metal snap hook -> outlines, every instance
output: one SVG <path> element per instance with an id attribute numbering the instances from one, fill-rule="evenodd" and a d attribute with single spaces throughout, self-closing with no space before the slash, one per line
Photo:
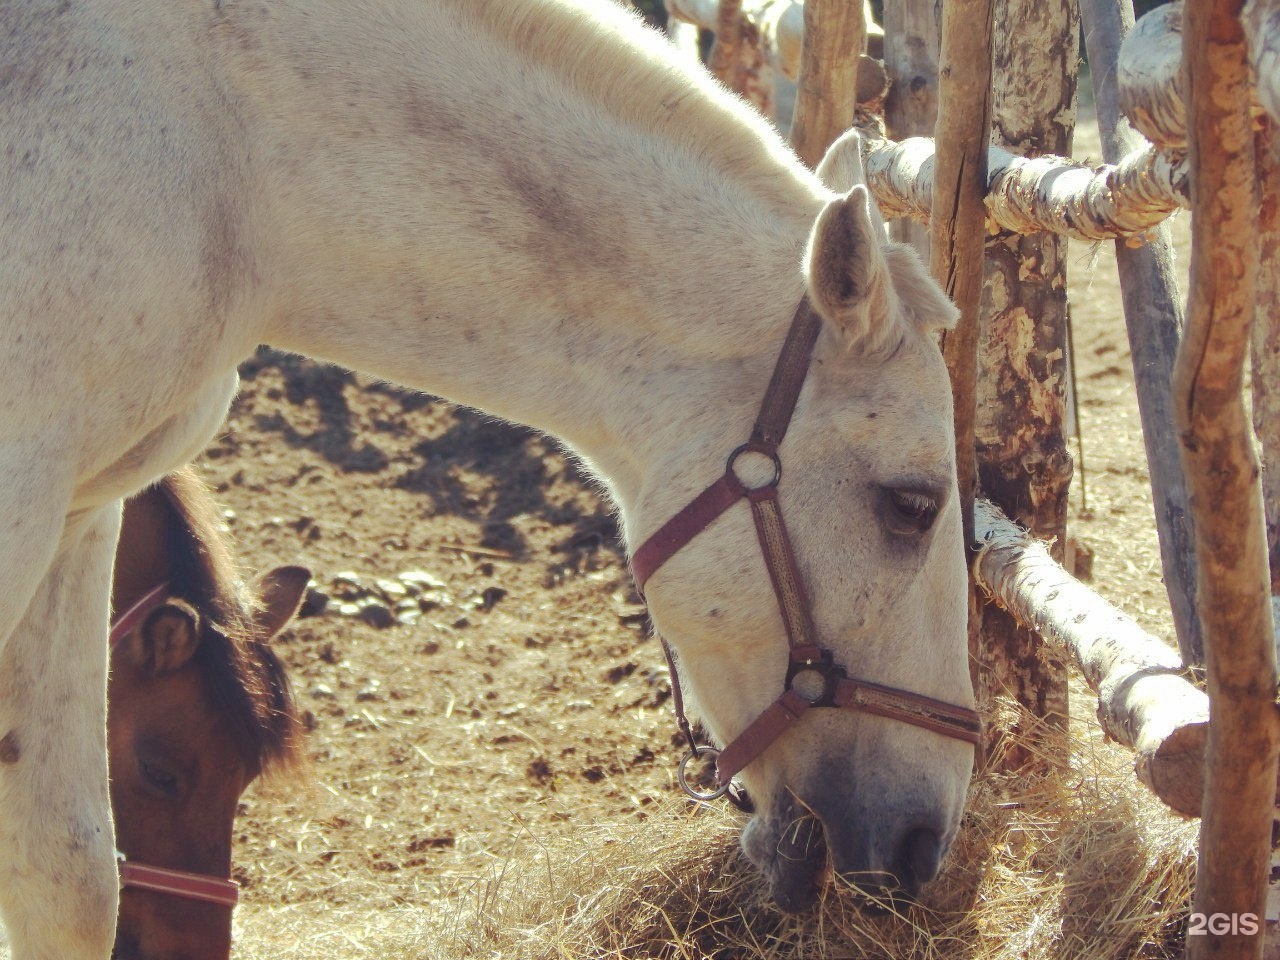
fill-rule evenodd
<path id="1" fill-rule="evenodd" d="M 723 796 L 729 791 L 732 781 L 724 784 L 718 784 L 713 790 L 706 790 L 690 783 L 687 770 L 689 762 L 696 759 L 704 759 L 710 761 L 714 771 L 714 762 L 719 758 L 720 750 L 710 747 L 704 746 L 688 752 L 681 760 L 677 769 L 677 779 L 682 789 L 689 797 L 700 802 L 710 802 Z"/>

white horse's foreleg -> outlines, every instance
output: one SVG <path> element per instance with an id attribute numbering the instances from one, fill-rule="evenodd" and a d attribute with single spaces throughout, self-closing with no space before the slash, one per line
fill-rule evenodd
<path id="1" fill-rule="evenodd" d="M 16 542 L 10 535 L 33 518 L 30 511 L 20 521 L 14 513 L 0 522 L 0 588 L 14 587 L 14 593 L 0 592 L 0 628 L 11 627 L 7 637 L 0 633 L 0 913 L 7 927 L 14 960 L 104 960 L 111 953 L 118 896 L 113 833 L 108 799 L 105 733 L 106 626 L 109 614 L 110 573 L 120 526 L 119 501 L 65 519 L 60 515 L 42 531 L 45 538 L 58 541 L 42 568 L 27 566 L 47 544 L 37 541 Z M 30 597 L 15 627 L 10 599 Z M 37 580 L 30 590 L 23 575 Z M 53 505 L 47 491 L 43 506 Z M 39 502 L 27 509 L 39 514 Z"/>

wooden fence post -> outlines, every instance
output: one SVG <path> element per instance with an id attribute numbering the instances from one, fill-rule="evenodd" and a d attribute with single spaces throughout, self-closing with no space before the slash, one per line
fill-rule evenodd
<path id="1" fill-rule="evenodd" d="M 980 352 L 977 440 L 980 485 L 986 496 L 1039 538 L 1052 541 L 1055 558 L 1061 560 L 1072 463 L 1064 433 L 1067 311 L 1065 267 L 1066 238 L 1044 234 L 1025 236 L 1001 234 L 988 242 Z M 1074 0 L 999 0 L 995 19 L 993 105 L 993 140 L 1018 154 L 1069 154 L 1074 123 L 1078 58 L 1079 13 Z M 1067 721 L 1067 673 L 1065 663 L 1038 637 L 1001 610 L 984 610 L 983 651 L 985 680 L 993 691 L 1010 694 L 1046 723 L 1064 728 Z M 1002 753 L 1016 767 L 1035 753 L 1018 747 Z"/>
<path id="2" fill-rule="evenodd" d="M 886 129 L 891 138 L 898 140 L 914 136 L 933 136 L 938 114 L 938 82 L 940 51 L 941 0 L 885 0 L 883 17 L 885 65 L 891 85 L 885 104 Z M 913 244 L 928 263 L 930 256 L 930 230 L 903 219 L 890 225 L 895 238 Z"/>
<path id="3" fill-rule="evenodd" d="M 867 29 L 863 3 L 858 0 L 808 0 L 804 8 L 804 27 L 800 76 L 797 83 L 796 105 L 791 128 L 791 142 L 800 158 L 811 168 L 815 169 L 830 145 L 841 133 L 852 127 L 856 108 L 858 62 L 865 45 Z"/>
<path id="4" fill-rule="evenodd" d="M 745 14 L 741 0 L 719 0 L 715 29 L 715 41 L 709 58 L 708 69 L 726 86 L 752 104 L 765 116 L 771 120 L 775 118 L 775 82 L 774 71 L 764 48 L 765 43 L 760 30 Z"/>
<path id="5" fill-rule="evenodd" d="M 935 183 L 931 220 L 932 272 L 962 313 L 956 328 L 943 335 L 943 347 L 953 387 L 958 471 L 966 544 L 973 543 L 973 502 L 976 488 L 975 423 L 978 336 L 986 214 L 987 148 L 990 132 L 991 53 L 994 0 L 952 0 L 943 11 Z"/>
<path id="6" fill-rule="evenodd" d="M 1184 664 L 1203 664 L 1203 644 L 1195 602 L 1196 565 L 1194 538 L 1188 496 L 1173 419 L 1171 388 L 1172 371 L 1183 324 L 1183 306 L 1174 269 L 1172 243 L 1168 226 L 1163 223 L 1152 230 L 1143 243 L 1116 241 L 1115 250 L 1146 454 L 1165 583 Z M 1141 141 L 1121 114 L 1118 75 L 1120 44 L 1134 25 L 1133 0 L 1081 0 L 1085 42 L 1089 58 L 1104 160 L 1112 164 L 1141 147 Z"/>
<path id="7" fill-rule="evenodd" d="M 1204 632 L 1211 716 L 1194 914 L 1240 916 L 1251 914 L 1257 925 L 1264 918 L 1280 731 L 1275 701 L 1276 663 L 1258 465 L 1242 393 L 1257 266 L 1257 202 L 1249 96 L 1249 67 L 1241 18 L 1242 0 L 1200 0 L 1185 9 L 1183 49 L 1192 169 L 1192 258 L 1188 320 L 1174 375 L 1175 411 L 1195 516 L 1199 563 L 1199 606 Z M 1245 930 L 1233 923 L 1224 931 L 1210 922 L 1201 936 L 1187 936 L 1187 960 L 1259 958 L 1265 942 L 1260 929 Z"/>
<path id="8" fill-rule="evenodd" d="M 975 436 L 979 333 L 985 237 L 988 145 L 990 136 L 993 0 L 949 0 L 943 9 L 936 136 L 937 160 L 930 225 L 931 271 L 962 313 L 956 328 L 944 334 L 942 346 L 952 384 L 958 480 L 966 551 L 974 544 L 974 502 L 977 472 Z M 976 584 L 971 581 L 968 606 L 970 667 L 976 687 L 981 613 Z"/>

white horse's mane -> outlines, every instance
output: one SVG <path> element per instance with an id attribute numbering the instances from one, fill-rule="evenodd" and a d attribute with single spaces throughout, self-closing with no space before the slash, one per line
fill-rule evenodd
<path id="1" fill-rule="evenodd" d="M 704 159 L 724 178 L 749 184 L 754 194 L 784 208 L 803 209 L 813 202 L 815 179 L 764 117 L 702 70 L 692 69 L 677 49 L 656 31 L 644 25 L 637 31 L 638 15 L 614 2 L 579 0 L 549 3 L 544 0 L 449 0 L 511 51 L 511 55 L 551 71 L 573 89 L 616 116 L 633 118 L 636 124 Z"/>

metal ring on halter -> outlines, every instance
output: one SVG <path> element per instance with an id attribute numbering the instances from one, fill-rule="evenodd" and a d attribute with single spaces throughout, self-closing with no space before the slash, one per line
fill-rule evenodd
<path id="1" fill-rule="evenodd" d="M 735 448 L 728 457 L 726 464 L 726 473 L 732 473 L 745 490 L 756 490 L 777 487 L 780 481 L 782 470 L 780 458 L 776 451 L 766 451 L 750 441 Z M 754 453 L 772 460 L 773 470 L 773 476 L 768 482 L 753 487 L 746 484 L 736 472 L 735 465 L 739 457 L 746 453 Z"/>
<path id="2" fill-rule="evenodd" d="M 709 754 L 711 760 L 719 759 L 720 751 L 714 748 L 705 746 L 696 751 L 691 750 L 683 757 L 678 766 L 677 773 L 678 781 L 683 791 L 693 799 L 703 802 L 710 802 L 723 796 L 729 791 L 732 781 L 718 786 L 712 791 L 704 791 L 690 785 L 686 772 L 687 766 L 691 760 L 703 758 Z"/>
<path id="3" fill-rule="evenodd" d="M 793 660 L 789 662 L 784 685 L 785 690 L 794 690 L 814 707 L 835 707 L 835 698 L 839 682 L 847 677 L 846 670 L 834 664 L 830 651 L 822 650 L 819 659 Z M 822 682 L 822 689 L 815 693 L 809 693 L 795 685 L 795 679 L 810 673 L 816 675 Z"/>

